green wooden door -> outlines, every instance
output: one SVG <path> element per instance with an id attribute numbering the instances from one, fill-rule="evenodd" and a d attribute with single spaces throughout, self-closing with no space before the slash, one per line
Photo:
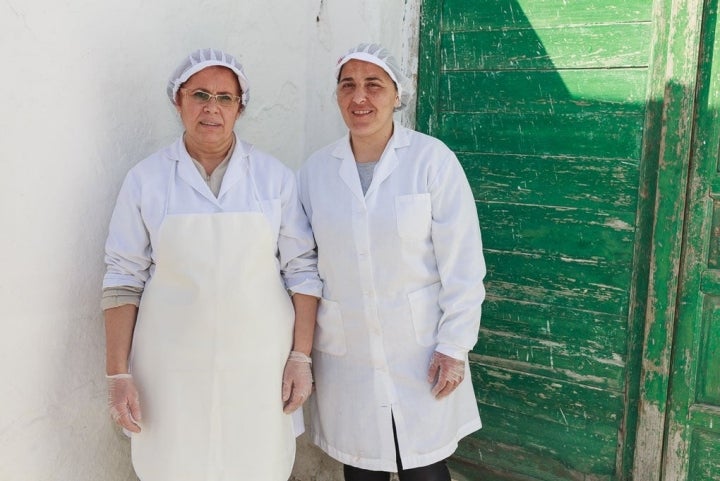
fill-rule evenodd
<path id="1" fill-rule="evenodd" d="M 489 271 L 480 338 L 470 359 L 484 428 L 463 441 L 451 464 L 458 480 L 627 480 L 632 466 L 645 310 L 649 274 L 657 151 L 660 106 L 651 100 L 663 87 L 652 79 L 653 44 L 666 23 L 657 21 L 654 2 L 647 0 L 424 0 L 422 12 L 417 127 L 443 140 L 458 154 L 474 189 Z"/>
<path id="2" fill-rule="evenodd" d="M 708 481 L 720 479 L 720 155 L 720 36 L 717 31 L 718 19 L 718 0 L 706 1 L 694 125 L 686 218 L 686 229 L 683 241 L 683 258 L 680 277 L 680 289 L 673 355 L 670 404 L 666 442 L 663 479 L 667 481 Z"/>

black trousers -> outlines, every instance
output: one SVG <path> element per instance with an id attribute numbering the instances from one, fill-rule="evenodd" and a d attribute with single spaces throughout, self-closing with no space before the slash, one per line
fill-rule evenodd
<path id="1" fill-rule="evenodd" d="M 451 481 L 450 475 L 445 459 L 436 463 L 427 466 L 404 470 L 399 466 L 398 476 L 401 481 Z M 344 465 L 344 473 L 345 481 L 389 481 L 391 473 L 387 472 L 366 470 L 347 465 Z"/>
<path id="2" fill-rule="evenodd" d="M 445 459 L 427 466 L 409 469 L 403 469 L 400 456 L 395 425 L 393 419 L 393 431 L 395 439 L 396 457 L 398 468 L 398 476 L 400 481 L 451 481 L 450 473 Z M 389 472 L 367 470 L 347 465 L 344 465 L 344 475 L 345 481 L 389 481 L 390 477 Z"/>

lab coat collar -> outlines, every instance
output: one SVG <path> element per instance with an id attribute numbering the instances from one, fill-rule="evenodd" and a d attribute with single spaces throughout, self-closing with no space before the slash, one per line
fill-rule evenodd
<path id="1" fill-rule="evenodd" d="M 217 205 L 217 200 L 204 180 L 194 164 L 190 155 L 187 151 L 182 135 L 175 143 L 174 154 L 174 158 L 177 162 L 177 175 L 197 192 L 204 197 Z"/>
<path id="2" fill-rule="evenodd" d="M 349 133 L 345 138 L 338 141 L 336 146 L 331 154 L 341 160 L 338 174 L 343 181 L 356 198 L 364 203 L 364 196 L 360 182 L 354 156 L 350 144 Z"/>
<path id="3" fill-rule="evenodd" d="M 409 146 L 410 142 L 409 130 L 395 123 L 393 134 L 388 143 L 376 167 L 373 175 L 373 179 L 366 194 L 363 194 L 360 182 L 354 155 L 351 148 L 349 134 L 338 142 L 331 154 L 342 161 L 339 170 L 339 175 L 346 185 L 357 198 L 363 201 L 366 197 L 371 195 L 378 187 L 395 169 L 399 163 L 399 159 L 396 150 Z"/>
<path id="4" fill-rule="evenodd" d="M 366 197 L 372 195 L 379 187 L 384 180 L 390 176 L 400 163 L 400 158 L 398 154 L 399 150 L 410 146 L 409 130 L 395 123 L 392 137 L 390 138 L 378 164 L 375 169 L 372 182 L 367 191 Z"/>
<path id="5" fill-rule="evenodd" d="M 220 200 L 225 192 L 229 190 L 247 171 L 247 160 L 251 151 L 253 146 L 236 138 L 236 142 L 234 150 L 228 164 L 228 167 L 223 179 L 218 197 L 216 198 L 198 171 L 186 149 L 182 136 L 176 142 L 173 151 L 173 156 L 178 163 L 177 171 L 179 177 L 201 195 L 220 207 Z"/>
<path id="6" fill-rule="evenodd" d="M 233 186 L 243 178 L 249 175 L 249 158 L 250 154 L 255 147 L 251 144 L 243 141 L 236 137 L 236 142 L 234 150 L 229 162 L 228 167 L 223 179 L 219 193 L 218 199 L 221 199 L 226 192 L 230 190 Z"/>

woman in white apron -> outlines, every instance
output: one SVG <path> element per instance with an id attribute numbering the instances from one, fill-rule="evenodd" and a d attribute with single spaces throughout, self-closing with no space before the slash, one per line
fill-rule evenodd
<path id="1" fill-rule="evenodd" d="M 481 427 L 468 365 L 468 353 L 477 341 L 485 270 L 478 218 L 471 190 L 457 158 L 441 141 L 393 123 L 393 111 L 406 105 L 410 93 L 397 64 L 383 47 L 365 44 L 343 55 L 335 68 L 337 103 L 350 134 L 313 154 L 298 173 L 300 198 L 312 225 L 318 248 L 318 270 L 324 283 L 313 352 L 315 390 L 310 403 L 312 440 L 331 456 L 343 463 L 346 481 L 387 481 L 396 470 L 401 481 L 450 481 L 450 476 L 444 460 L 456 450 L 459 439 Z"/>
<path id="2" fill-rule="evenodd" d="M 117 423 L 131 434 L 133 467 L 141 481 L 236 481 L 240 479 L 287 481 L 295 455 L 295 431 L 302 430 L 301 406 L 311 392 L 310 356 L 317 304 L 322 288 L 317 272 L 313 237 L 297 197 L 293 173 L 274 158 L 237 139 L 232 128 L 248 102 L 249 85 L 241 67 L 231 55 L 211 49 L 195 51 L 174 71 L 166 91 L 182 119 L 184 135 L 174 143 L 132 167 L 121 188 L 109 228 L 102 306 L 105 311 L 110 412 Z"/>

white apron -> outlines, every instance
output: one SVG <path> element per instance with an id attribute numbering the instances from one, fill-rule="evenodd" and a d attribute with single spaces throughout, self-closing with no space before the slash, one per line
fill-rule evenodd
<path id="1" fill-rule="evenodd" d="M 132 462 L 141 481 L 236 481 L 241 480 L 286 481 L 290 475 L 295 453 L 295 443 L 291 417 L 282 412 L 281 387 L 284 365 L 291 347 L 294 317 L 293 308 L 280 276 L 275 255 L 276 247 L 268 221 L 261 212 L 168 215 L 161 226 L 156 247 L 156 271 L 144 291 L 133 341 L 132 370 L 138 387 L 143 415 L 141 433 L 132 435 Z"/>

